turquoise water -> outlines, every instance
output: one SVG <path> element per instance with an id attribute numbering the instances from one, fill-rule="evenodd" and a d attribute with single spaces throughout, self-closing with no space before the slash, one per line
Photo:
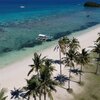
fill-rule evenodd
<path id="1" fill-rule="evenodd" d="M 81 5 L 68 5 L 60 6 L 55 5 L 57 6 L 50 6 L 45 8 L 32 10 L 33 11 L 27 11 L 8 13 L 1 14 L 0 19 L 0 52 L 2 53 L 10 51 L 17 50 L 21 49 L 25 47 L 32 47 L 36 44 L 35 41 L 35 40 L 39 33 L 45 34 L 52 35 L 54 39 L 56 39 L 60 37 L 71 33 L 74 31 L 76 31 L 84 29 L 93 25 L 95 25 L 99 23 L 100 21 L 100 12 L 99 14 L 100 9 L 93 9 L 85 8 Z M 91 17 L 86 17 L 89 15 Z M 33 44 L 33 45 L 31 44 L 32 42 Z"/>
<path id="2" fill-rule="evenodd" d="M 10 58 L 10 62 L 11 62 L 15 61 L 12 59 L 20 57 L 20 58 L 23 57 L 19 55 L 21 55 L 25 56 L 34 51 L 38 51 L 41 47 L 42 46 L 38 46 L 36 50 L 36 48 L 36 44 L 41 44 L 37 42 L 36 43 L 36 38 L 40 33 L 43 34 L 52 35 L 54 40 L 59 38 L 59 37 L 71 34 L 73 32 L 85 29 L 92 26 L 100 23 L 100 9 L 94 8 L 84 8 L 82 4 L 75 4 L 77 5 L 69 4 L 62 5 L 53 5 L 37 6 L 32 8 L 31 6 L 29 9 L 29 6 L 24 6 L 26 7 L 22 9 L 21 10 L 20 5 L 15 6 L 18 8 L 15 10 L 10 10 L 9 8 L 8 13 L 6 10 L 3 14 L 1 10 L 0 13 L 0 65 L 8 64 L 9 62 L 9 56 Z M 44 43 L 43 44 L 43 48 L 46 48 L 48 45 Z M 27 52 L 26 53 L 25 48 L 29 48 L 29 52 Z M 34 50 L 33 48 L 34 46 Z M 52 43 L 51 44 L 52 46 Z"/>

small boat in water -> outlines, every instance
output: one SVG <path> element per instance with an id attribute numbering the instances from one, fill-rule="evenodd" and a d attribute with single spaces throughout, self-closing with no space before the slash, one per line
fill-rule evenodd
<path id="1" fill-rule="evenodd" d="M 48 36 L 44 34 L 39 34 L 37 38 L 37 40 L 44 41 L 51 41 L 53 38 L 50 36 Z"/>
<path id="2" fill-rule="evenodd" d="M 22 5 L 19 7 L 22 8 L 22 9 L 26 7 Z"/>

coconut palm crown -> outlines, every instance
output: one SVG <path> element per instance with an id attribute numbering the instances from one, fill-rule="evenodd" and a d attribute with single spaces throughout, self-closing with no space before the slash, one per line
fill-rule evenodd
<path id="1" fill-rule="evenodd" d="M 30 100 L 31 97 L 35 98 L 33 99 L 36 100 L 36 98 L 39 94 L 40 89 L 39 91 L 40 82 L 37 75 L 34 75 L 30 78 L 32 79 L 26 80 L 27 84 L 27 86 L 24 86 L 23 89 L 25 92 L 24 98 L 27 98 L 27 100 Z"/>
<path id="2" fill-rule="evenodd" d="M 41 54 L 39 55 L 36 53 L 34 53 L 34 58 L 31 60 L 33 60 L 33 64 L 28 66 L 32 67 L 31 68 L 31 69 L 28 73 L 28 77 L 34 70 L 35 68 L 35 70 L 38 74 L 38 70 L 42 67 L 41 66 L 43 63 L 46 57 L 41 58 Z"/>
<path id="3" fill-rule="evenodd" d="M 51 99 L 49 100 L 53 100 L 52 91 L 56 91 L 55 86 L 57 86 L 58 85 L 56 81 L 52 79 L 52 74 L 55 69 L 54 68 L 51 64 L 52 63 L 48 60 L 45 60 L 45 63 L 43 67 L 41 68 L 40 73 L 40 77 L 42 86 L 42 90 L 44 95 L 44 100 L 46 100 L 46 97 L 48 93 L 48 97 Z"/>
<path id="4" fill-rule="evenodd" d="M 70 42 L 69 45 L 69 49 L 77 50 L 81 47 L 80 46 L 78 39 L 77 39 L 73 37 Z"/>
<path id="5" fill-rule="evenodd" d="M 88 51 L 87 52 L 85 48 L 83 49 L 82 49 L 81 53 L 78 54 L 76 59 L 76 63 L 80 65 L 81 65 L 80 72 L 80 77 L 79 82 L 81 82 L 81 74 L 83 70 L 83 68 L 82 67 L 90 62 L 90 59 Z"/>

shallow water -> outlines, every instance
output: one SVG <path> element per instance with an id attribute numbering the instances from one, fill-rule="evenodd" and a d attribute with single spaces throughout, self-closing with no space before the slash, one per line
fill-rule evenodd
<path id="1" fill-rule="evenodd" d="M 32 5 L 30 6 L 25 6 L 24 10 L 20 8 L 20 5 L 15 5 L 13 10 L 13 6 L 9 6 L 8 7 L 8 11 L 6 10 L 7 8 L 0 10 L 0 65 L 8 64 L 9 62 L 13 61 L 14 58 L 23 57 L 19 55 L 23 55 L 24 56 L 30 54 L 34 51 L 36 51 L 38 50 L 43 46 L 43 48 L 47 47 L 47 44 L 43 43 L 45 44 L 41 46 L 35 47 L 33 51 L 33 47 L 37 44 L 41 44 L 37 42 L 36 43 L 36 38 L 40 33 L 43 34 L 52 35 L 54 40 L 59 38 L 59 37 L 71 34 L 73 32 L 85 29 L 92 26 L 97 24 L 100 23 L 100 9 L 94 8 L 84 8 L 82 4 L 76 4 L 78 5 L 70 4 L 65 4 L 61 5 L 50 5 L 40 6 L 38 5 L 34 7 Z M 25 49 L 23 49 L 27 47 L 29 51 L 25 52 Z M 4 12 L 4 13 L 1 12 L 5 11 Z"/>
<path id="2" fill-rule="evenodd" d="M 39 33 L 45 34 L 52 35 L 54 39 L 56 39 L 60 37 L 71 33 L 74 31 L 78 31 L 97 24 L 100 22 L 100 16 L 99 12 L 100 10 L 96 9 L 86 9 L 81 6 L 83 5 L 79 5 L 75 6 L 73 5 L 70 7 L 69 5 L 65 5 L 63 6 L 55 6 L 54 8 L 50 9 L 49 7 L 41 10 L 28 11 L 24 12 L 8 13 L 7 15 L 7 13 L 3 15 L 3 13 L 0 17 L 1 21 L 0 19 L 0 52 L 2 53 L 10 51 L 22 49 L 23 47 L 27 47 L 28 45 L 33 47 L 35 44 L 35 42 L 34 42 Z M 33 45 L 31 44 L 29 43 L 33 43 Z M 72 9 L 73 8 L 75 9 Z M 88 16 L 90 17 L 87 17 Z"/>

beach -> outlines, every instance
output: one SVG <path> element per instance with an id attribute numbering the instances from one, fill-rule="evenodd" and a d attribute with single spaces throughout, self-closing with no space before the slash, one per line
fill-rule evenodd
<path id="1" fill-rule="evenodd" d="M 10 89 L 11 91 L 14 87 L 19 88 L 20 88 L 26 85 L 26 83 L 25 79 L 28 79 L 27 74 L 30 69 L 29 65 L 33 63 L 32 61 L 33 53 L 30 57 L 26 57 L 23 59 L 19 61 L 17 61 L 5 67 L 0 69 L 0 87 L 7 88 L 8 92 L 9 95 Z M 95 26 L 91 28 L 78 32 L 83 34 L 75 36 L 74 35 L 73 33 L 71 37 L 75 37 L 76 38 L 80 41 L 81 49 L 86 48 L 89 50 L 90 50 L 90 46 L 93 46 L 94 45 L 94 41 L 97 39 L 98 35 L 97 35 L 100 31 L 100 25 Z M 55 52 L 54 49 L 56 45 L 54 45 L 42 51 L 41 50 L 37 53 L 42 54 L 42 56 L 46 56 L 48 58 L 57 60 L 58 58 L 59 60 L 59 54 L 56 50 Z M 53 93 L 55 100 L 66 100 L 66 98 L 70 98 L 68 100 L 74 99 L 73 98 L 73 96 L 72 96 L 65 91 L 65 90 L 58 87 L 57 89 L 58 91 L 57 93 Z M 77 93 L 79 93 L 78 89 L 82 90 L 81 89 L 81 88 L 74 83 L 71 83 L 71 87 L 75 87 L 73 89 L 73 91 L 77 91 Z M 55 67 L 57 71 L 54 72 L 54 76 L 58 75 L 59 73 L 59 65 L 55 65 Z M 64 67 L 63 68 L 64 70 Z"/>

